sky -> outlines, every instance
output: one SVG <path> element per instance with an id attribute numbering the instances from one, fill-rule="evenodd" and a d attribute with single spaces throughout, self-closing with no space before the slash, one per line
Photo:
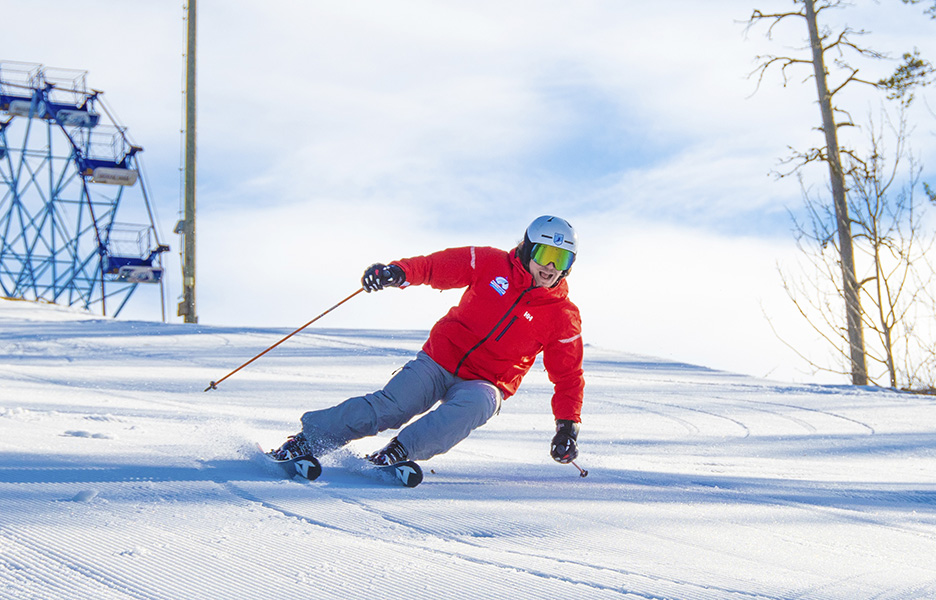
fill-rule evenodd
<path id="1" fill-rule="evenodd" d="M 748 374 L 803 381 L 822 380 L 786 344 L 824 361 L 830 353 L 797 313 L 782 288 L 778 267 L 795 270 L 798 259 L 790 215 L 802 211 L 802 190 L 796 178 L 774 176 L 791 150 L 820 145 L 815 89 L 807 67 L 793 72 L 785 87 L 778 71 L 769 72 L 760 85 L 750 77 L 760 55 L 802 52 L 806 30 L 797 23 L 783 24 L 767 40 L 765 25 L 745 28 L 754 8 L 773 13 L 793 8 L 788 0 L 693 2 L 425 1 L 361 2 L 203 0 L 198 5 L 197 313 L 202 324 L 299 327 L 357 289 L 362 270 L 370 264 L 462 245 L 514 246 L 535 217 L 551 213 L 569 219 L 578 232 L 581 252 L 569 281 L 572 299 L 581 307 L 586 343 Z M 166 261 L 168 317 L 173 323 L 181 289 L 180 240 L 171 232 L 180 215 L 185 31 L 183 2 L 95 0 L 81 3 L 44 0 L 4 5 L 6 27 L 0 46 L 0 58 L 88 71 L 88 86 L 99 89 L 143 152 L 146 182 L 156 205 L 162 236 L 173 249 Z M 459 294 L 421 288 L 359 296 L 322 320 L 321 326 L 428 330 Z M 925 56 L 936 57 L 936 21 L 897 0 L 879 0 L 830 13 L 867 33 L 860 41 L 896 56 L 917 46 Z M 928 180 L 936 180 L 936 102 L 929 87 L 917 103 L 913 144 Z M 123 318 L 160 319 L 158 290 L 139 289 Z M 840 98 L 858 121 L 879 110 L 877 95 L 851 87 Z M 819 166 L 803 170 L 803 186 L 822 195 L 825 171 Z M 890 73 L 895 62 L 863 65 L 870 80 Z"/>

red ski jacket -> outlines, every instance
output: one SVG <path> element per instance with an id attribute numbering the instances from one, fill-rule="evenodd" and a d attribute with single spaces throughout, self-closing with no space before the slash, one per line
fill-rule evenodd
<path id="1" fill-rule="evenodd" d="M 579 422 L 584 390 L 581 320 L 578 308 L 569 300 L 567 283 L 564 279 L 554 288 L 535 287 L 532 276 L 522 265 L 516 250 L 510 252 L 488 247 L 464 247 L 445 250 L 427 255 L 394 261 L 406 274 L 405 286 L 427 284 L 436 289 L 466 288 L 458 305 L 454 307 L 433 326 L 423 350 L 442 367 L 461 378 L 486 380 L 497 386 L 506 397 L 514 394 L 539 353 L 543 352 L 543 364 L 554 387 L 552 410 L 555 418 Z"/>

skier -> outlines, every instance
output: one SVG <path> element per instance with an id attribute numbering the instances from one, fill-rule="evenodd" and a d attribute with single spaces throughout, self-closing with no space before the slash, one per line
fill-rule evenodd
<path id="1" fill-rule="evenodd" d="M 539 353 L 554 389 L 551 405 L 557 428 L 549 449 L 553 459 L 564 464 L 575 460 L 584 384 L 582 365 L 583 347 L 579 309 L 568 299 L 568 287 L 565 280 L 576 257 L 577 237 L 569 222 L 553 216 L 540 216 L 530 224 L 521 243 L 510 252 L 488 247 L 462 247 L 368 267 L 361 280 L 367 293 L 393 287 L 427 284 L 436 289 L 467 288 L 456 306 L 436 323 L 421 351 L 389 380 L 382 390 L 347 400 L 331 408 L 308 412 L 301 417 L 302 430 L 270 454 L 279 461 L 321 455 L 353 441 L 389 429 L 398 429 L 418 415 L 424 415 L 403 428 L 384 448 L 366 457 L 377 465 L 390 465 L 406 460 L 423 460 L 448 451 L 498 412 L 502 401 L 514 393 Z"/>

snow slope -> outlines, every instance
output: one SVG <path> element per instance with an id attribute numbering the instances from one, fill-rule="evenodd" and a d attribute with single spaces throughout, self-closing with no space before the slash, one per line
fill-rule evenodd
<path id="1" fill-rule="evenodd" d="M 849 387 L 789 385 L 587 347 L 587 387 L 579 464 L 591 471 L 587 479 L 548 458 L 550 386 L 538 367 L 496 418 L 451 452 L 424 463 L 426 482 L 415 490 L 387 485 L 359 471 L 348 453 L 325 457 L 326 474 L 314 484 L 276 479 L 255 459 L 254 441 L 272 447 L 297 429 L 300 414 L 378 387 L 420 347 L 424 333 L 317 329 L 303 332 L 207 394 L 206 386 L 289 332 L 106 320 L 55 307 L 0 300 L 0 599 L 150 599 L 427 598 L 828 599 L 936 597 L 936 406 L 931 398 Z M 382 446 L 390 434 L 353 444 L 358 453 Z"/>

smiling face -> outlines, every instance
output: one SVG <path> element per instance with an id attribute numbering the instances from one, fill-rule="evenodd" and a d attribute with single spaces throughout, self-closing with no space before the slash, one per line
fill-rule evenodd
<path id="1" fill-rule="evenodd" d="M 546 266 L 541 265 L 531 258 L 529 264 L 529 271 L 533 277 L 534 283 L 537 287 L 541 287 L 548 288 L 553 286 L 560 280 L 561 272 L 557 270 L 554 264 L 550 263 Z"/>
<path id="2" fill-rule="evenodd" d="M 561 234 L 554 234 L 552 240 L 555 244 L 545 243 L 531 243 L 527 234 L 524 244 L 530 244 L 529 249 L 527 269 L 533 277 L 535 286 L 548 288 L 553 287 L 560 281 L 563 275 L 568 273 L 575 259 L 574 242 L 570 244 L 571 248 L 561 247 L 565 237 Z M 548 237 L 544 235 L 540 237 Z"/>

